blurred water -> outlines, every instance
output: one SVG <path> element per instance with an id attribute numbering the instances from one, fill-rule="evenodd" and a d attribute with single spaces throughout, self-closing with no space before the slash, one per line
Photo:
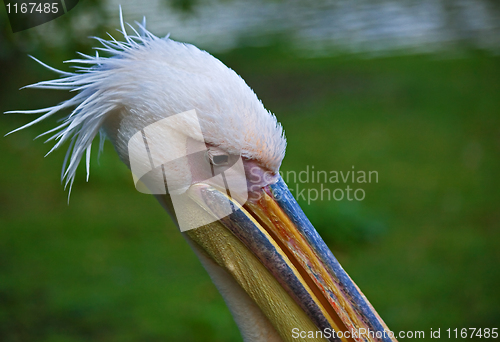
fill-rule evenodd
<path id="1" fill-rule="evenodd" d="M 327 55 L 342 53 L 360 53 L 370 55 L 401 53 L 450 51 L 459 52 L 469 48 L 488 50 L 494 53 L 500 53 L 500 3 L 496 0 L 379 0 L 375 1 L 363 0 L 314 1 L 310 0 L 197 0 L 192 12 L 183 12 L 168 5 L 172 0 L 150 0 L 146 3 L 130 0 L 105 0 L 100 7 L 80 5 L 70 12 L 67 21 L 53 21 L 27 31 L 34 39 L 24 42 L 22 33 L 13 41 L 24 51 L 30 54 L 40 42 L 45 46 L 65 46 L 76 41 L 86 44 L 88 36 L 95 35 L 101 25 L 108 27 L 112 35 L 119 36 L 113 29 L 119 27 L 118 10 L 121 3 L 126 22 L 142 21 L 143 16 L 147 16 L 147 27 L 155 34 L 161 36 L 171 33 L 171 37 L 177 40 L 189 42 L 212 52 L 223 52 L 239 46 L 265 46 L 277 41 L 286 42 L 304 56 Z M 0 56 L 9 54 L 8 44 L 4 44 L 0 35 L 2 46 Z"/>
<path id="2" fill-rule="evenodd" d="M 148 28 L 158 36 L 170 33 L 174 39 L 190 42 L 213 51 L 221 51 L 231 49 L 239 45 L 265 45 L 278 36 L 287 39 L 298 50 L 312 54 L 329 54 L 337 52 L 357 52 L 380 53 L 400 51 L 409 52 L 435 51 L 457 47 L 458 42 L 471 47 L 497 51 L 500 46 L 498 9 L 494 1 L 464 0 L 450 2 L 433 0 L 415 1 L 354 1 L 350 0 L 330 1 L 268 1 L 262 0 L 200 1 L 191 15 L 169 8 L 164 0 L 151 0 L 146 6 L 142 3 L 130 0 L 107 0 L 105 7 L 111 19 L 117 19 L 119 3 L 121 4 L 127 21 L 141 20 L 143 15 L 147 16 Z"/>

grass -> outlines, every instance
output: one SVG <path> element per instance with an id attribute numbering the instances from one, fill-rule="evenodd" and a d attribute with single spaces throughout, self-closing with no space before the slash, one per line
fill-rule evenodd
<path id="1" fill-rule="evenodd" d="M 297 57 L 280 48 L 246 48 L 217 56 L 242 76 L 285 127 L 289 148 L 281 170 L 300 172 L 308 166 L 327 171 L 377 170 L 379 181 L 365 184 L 348 182 L 351 187 L 364 189 L 366 196 L 363 201 L 299 201 L 336 256 L 393 331 L 423 330 L 428 341 L 430 329 L 461 328 L 494 328 L 500 323 L 499 267 L 500 217 L 499 157 L 500 147 L 500 58 L 473 52 L 466 58 L 455 59 L 430 56 L 404 56 L 370 59 L 354 56 L 309 59 Z M 93 160 L 90 182 L 85 184 L 83 168 L 78 174 L 69 207 L 58 178 L 65 151 L 43 158 L 49 147 L 31 139 L 53 125 L 55 121 L 43 123 L 0 140 L 2 154 L 0 204 L 0 341 L 235 341 L 242 340 L 223 301 L 187 245 L 153 197 L 135 192 L 131 178 L 108 142 L 99 164 Z M 20 86 L 52 76 L 26 59 L 14 62 L 1 87 L 1 109 L 35 108 L 56 103 L 67 97 L 54 91 L 15 90 Z M 22 116 L 5 116 L 0 123 L 2 134 L 30 120 Z M 298 184 L 307 189 L 320 189 L 320 183 Z M 332 189 L 346 187 L 343 182 L 323 184 Z"/>

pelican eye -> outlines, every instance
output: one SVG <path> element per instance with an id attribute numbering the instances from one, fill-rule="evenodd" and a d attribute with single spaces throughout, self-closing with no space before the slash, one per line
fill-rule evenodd
<path id="1" fill-rule="evenodd" d="M 213 155 L 211 159 L 211 163 L 215 166 L 220 166 L 225 165 L 228 163 L 229 157 L 228 155 Z"/>
<path id="2" fill-rule="evenodd" d="M 213 148 L 215 149 L 210 149 L 206 151 L 205 156 L 207 160 L 211 165 L 216 166 L 223 166 L 228 164 L 229 162 L 229 154 L 222 150 Z"/>

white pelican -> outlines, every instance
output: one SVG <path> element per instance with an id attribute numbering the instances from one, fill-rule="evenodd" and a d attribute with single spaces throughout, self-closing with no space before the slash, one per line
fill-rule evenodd
<path id="1" fill-rule="evenodd" d="M 135 173 L 129 143 L 135 138 L 146 139 L 145 129 L 158 122 L 164 122 L 154 130 L 152 138 L 160 141 L 160 153 L 189 156 L 176 163 L 162 164 L 163 176 L 168 175 L 165 193 L 151 191 L 178 225 L 180 219 L 172 198 L 182 196 L 191 201 L 182 214 L 183 222 L 196 222 L 188 229 L 180 230 L 202 263 L 226 302 L 245 341 L 395 341 L 388 328 L 359 289 L 342 268 L 301 210 L 278 173 L 285 151 L 286 142 L 282 128 L 274 115 L 267 111 L 254 93 L 236 73 L 208 53 L 188 44 L 179 43 L 167 37 L 158 38 L 145 29 L 145 21 L 128 36 L 120 13 L 123 41 L 98 39 L 108 57 L 81 55 L 82 59 L 68 61 L 79 65 L 76 72 L 64 72 L 39 63 L 61 75 L 58 79 L 40 82 L 27 87 L 75 91 L 76 95 L 63 103 L 45 109 L 10 112 L 15 113 L 44 114 L 15 131 L 37 123 L 64 109 L 73 108 L 71 113 L 59 126 L 41 135 L 54 134 L 51 138 L 57 141 L 51 152 L 66 142 L 70 144 L 64 163 L 62 177 L 71 188 L 78 163 L 85 154 L 88 178 L 91 144 L 98 133 L 112 142 L 120 158 L 139 178 L 148 172 Z M 229 193 L 227 186 L 207 181 L 200 172 L 203 162 L 213 170 L 229 164 L 235 165 L 231 160 L 242 161 L 246 183 L 244 192 Z M 180 113 L 195 113 L 198 122 L 187 120 L 161 121 Z M 227 203 L 234 206 L 230 216 L 220 212 Z M 208 215 L 213 218 L 202 225 L 198 223 L 199 216 Z M 185 137 L 183 144 L 172 140 L 173 136 Z M 233 181 L 230 172 L 224 182 Z M 199 125 L 203 136 L 193 127 Z"/>

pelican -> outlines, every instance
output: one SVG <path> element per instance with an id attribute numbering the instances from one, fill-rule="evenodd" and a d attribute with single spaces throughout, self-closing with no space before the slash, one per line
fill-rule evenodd
<path id="1" fill-rule="evenodd" d="M 71 113 L 56 127 L 43 134 L 56 142 L 50 152 L 69 142 L 69 146 L 63 165 L 62 177 L 70 193 L 78 164 L 85 157 L 88 181 L 92 141 L 99 135 L 101 148 L 105 138 L 111 141 L 120 159 L 131 169 L 136 188 L 140 191 L 153 194 L 172 218 L 206 270 L 225 301 L 245 341 L 255 342 L 296 341 L 397 341 L 389 329 L 357 286 L 343 269 L 302 211 L 278 173 L 285 154 L 286 142 L 283 129 L 274 115 L 267 110 L 243 79 L 216 58 L 192 45 L 157 37 L 147 30 L 145 19 L 135 27 L 127 24 L 132 33 L 127 32 L 120 9 L 120 23 L 123 40 L 95 38 L 102 45 L 96 49 L 107 56 L 80 54 L 80 58 L 67 61 L 76 65 L 76 71 L 68 72 L 55 69 L 37 60 L 40 64 L 61 75 L 57 79 L 39 82 L 26 88 L 69 90 L 76 93 L 71 99 L 49 108 L 6 112 L 42 115 L 11 133 L 33 125 L 62 110 L 71 108 Z"/>

